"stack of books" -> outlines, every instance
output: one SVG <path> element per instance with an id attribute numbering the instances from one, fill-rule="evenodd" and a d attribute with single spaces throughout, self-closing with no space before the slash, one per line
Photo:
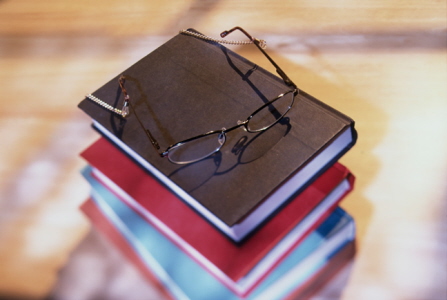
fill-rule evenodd
<path id="1" fill-rule="evenodd" d="M 93 126 L 102 136 L 80 154 L 88 164 L 82 173 L 92 188 L 91 196 L 81 208 L 97 229 L 105 234 L 123 254 L 138 267 L 142 275 L 162 288 L 169 299 L 290 299 L 307 296 L 329 279 L 354 256 L 355 226 L 353 219 L 337 205 L 353 189 L 354 177 L 338 160 L 357 142 L 354 121 L 294 86 L 242 57 L 218 43 L 198 37 L 180 33 L 84 99 L 78 106 L 93 119 Z M 209 138 L 219 146 L 196 161 L 189 157 L 179 161 L 171 155 L 181 148 Z M 266 130 L 254 131 L 252 126 L 259 114 L 258 106 L 267 111 L 266 116 L 279 120 Z M 287 114 L 283 116 L 275 105 L 287 97 L 293 101 Z M 125 102 L 123 110 L 114 108 Z M 202 150 L 207 144 L 194 145 Z"/>

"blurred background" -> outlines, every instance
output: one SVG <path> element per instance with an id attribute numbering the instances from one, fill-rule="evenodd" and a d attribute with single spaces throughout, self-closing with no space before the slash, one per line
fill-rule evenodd
<path id="1" fill-rule="evenodd" d="M 78 173 L 85 163 L 77 155 L 99 137 L 90 127 L 90 119 L 76 108 L 85 95 L 93 91 L 182 30 L 191 27 L 211 36 L 217 36 L 223 30 L 239 25 L 255 36 L 267 40 L 269 53 L 300 88 L 353 118 L 359 134 L 357 145 L 340 160 L 357 176 L 355 191 L 341 204 L 355 219 L 357 226 L 357 254 L 343 285 L 335 281 L 332 288 L 339 291 L 321 294 L 316 298 L 369 299 L 447 299 L 447 9 L 445 0 L 315 1 L 265 1 L 195 0 L 147 1 L 137 0 L 115 1 L 0 0 L 0 102 L 3 110 L 0 116 L 0 299 L 44 299 L 65 288 L 79 299 L 161 299 L 155 286 L 145 285 L 137 272 L 94 233 L 77 207 L 89 196 L 89 186 Z M 235 51 L 267 68 L 257 50 L 251 47 L 234 47 Z M 91 275 L 106 268 L 114 279 Z M 131 287 L 135 288 L 132 296 L 120 294 Z M 87 249 L 88 256 L 76 256 L 80 249 Z M 60 277 L 71 278 L 61 283 Z M 88 291 L 79 293 L 83 286 Z"/>

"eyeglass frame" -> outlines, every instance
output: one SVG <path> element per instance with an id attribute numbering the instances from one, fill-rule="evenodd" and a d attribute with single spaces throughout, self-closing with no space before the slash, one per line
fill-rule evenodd
<path id="1" fill-rule="evenodd" d="M 258 48 L 276 69 L 276 71 L 286 84 L 293 89 L 279 95 L 275 98 L 265 103 L 256 110 L 244 121 L 238 121 L 236 125 L 228 129 L 224 128 L 207 132 L 175 143 L 166 148 L 166 150 L 160 152 L 161 147 L 150 131 L 151 130 L 145 128 L 145 131 L 153 147 L 162 158 L 167 157 L 170 162 L 181 165 L 193 163 L 205 159 L 218 152 L 224 146 L 226 139 L 226 133 L 227 133 L 243 126 L 245 131 L 252 133 L 255 133 L 267 130 L 279 122 L 287 114 L 294 104 L 295 96 L 300 92 L 297 86 L 265 51 L 263 48 L 265 42 L 253 37 L 240 27 L 237 26 L 229 30 L 224 31 L 219 35 L 223 38 L 236 30 L 240 31 L 249 38 L 254 45 Z M 169 153 L 170 151 L 187 143 L 219 132 L 219 138 L 218 136 L 220 146 L 205 156 L 194 160 L 182 162 L 174 161 L 169 158 Z M 293 93 L 293 95 L 291 103 L 287 109 L 276 121 L 269 125 L 257 130 L 251 130 L 248 125 L 253 116 L 260 111 L 282 97 L 283 97 L 290 93 Z M 125 100 L 125 106 L 129 106 L 130 98 L 124 85 L 125 81 L 125 75 L 121 75 L 119 79 L 119 84 Z M 222 142 L 219 139 L 224 138 Z"/>

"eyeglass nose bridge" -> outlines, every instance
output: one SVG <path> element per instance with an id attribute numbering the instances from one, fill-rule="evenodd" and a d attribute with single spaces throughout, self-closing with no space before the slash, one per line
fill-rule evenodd
<path id="1" fill-rule="evenodd" d="M 249 132 L 248 131 L 248 129 L 247 125 L 249 121 L 249 119 L 247 119 L 243 121 L 239 120 L 237 122 L 237 127 L 243 126 L 245 131 Z"/>

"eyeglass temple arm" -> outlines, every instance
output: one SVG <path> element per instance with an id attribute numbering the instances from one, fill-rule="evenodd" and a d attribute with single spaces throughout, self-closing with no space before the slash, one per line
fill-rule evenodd
<path id="1" fill-rule="evenodd" d="M 153 136 L 149 129 L 146 129 L 145 127 L 145 132 L 151 143 L 154 148 L 160 156 L 161 157 L 167 156 L 165 152 L 160 152 L 160 147 L 157 141 Z"/>
<path id="2" fill-rule="evenodd" d="M 291 86 L 297 90 L 297 86 L 274 61 L 265 51 L 261 45 L 265 43 L 265 42 L 253 37 L 242 28 L 238 26 L 228 30 L 224 31 L 219 35 L 223 38 L 227 36 L 229 34 L 236 30 L 238 30 L 245 34 L 257 47 L 266 57 L 273 65 L 276 69 L 276 71 L 281 77 L 287 85 Z"/>
<path id="3" fill-rule="evenodd" d="M 130 100 L 130 96 L 128 94 L 126 89 L 124 85 L 125 81 L 125 76 L 123 75 L 122 74 L 119 78 L 119 84 L 122 92 L 124 96 L 124 102 L 122 111 L 123 110 L 128 109 L 129 104 Z"/>
<path id="4" fill-rule="evenodd" d="M 125 101 L 124 103 L 124 107 L 128 107 L 130 101 L 130 97 L 128 94 L 124 84 L 126 79 L 124 75 L 121 75 L 119 78 L 119 84 L 122 92 L 124 96 Z M 145 132 L 149 139 L 152 145 L 159 154 L 159 155 L 163 157 L 165 155 L 164 154 L 159 152 L 160 147 L 158 143 L 154 137 L 153 136 L 149 129 L 145 129 Z"/>
<path id="5" fill-rule="evenodd" d="M 159 155 L 161 157 L 165 157 L 167 155 L 167 151 L 163 152 L 160 151 L 160 146 L 157 141 L 153 136 L 149 129 L 146 129 L 145 127 L 145 132 L 155 150 Z"/>
<path id="6" fill-rule="evenodd" d="M 164 153 L 159 151 L 160 149 L 160 147 L 158 143 L 151 133 L 149 129 L 145 129 L 145 132 L 149 139 L 151 143 L 154 148 L 162 158 L 163 157 L 166 155 Z"/>

